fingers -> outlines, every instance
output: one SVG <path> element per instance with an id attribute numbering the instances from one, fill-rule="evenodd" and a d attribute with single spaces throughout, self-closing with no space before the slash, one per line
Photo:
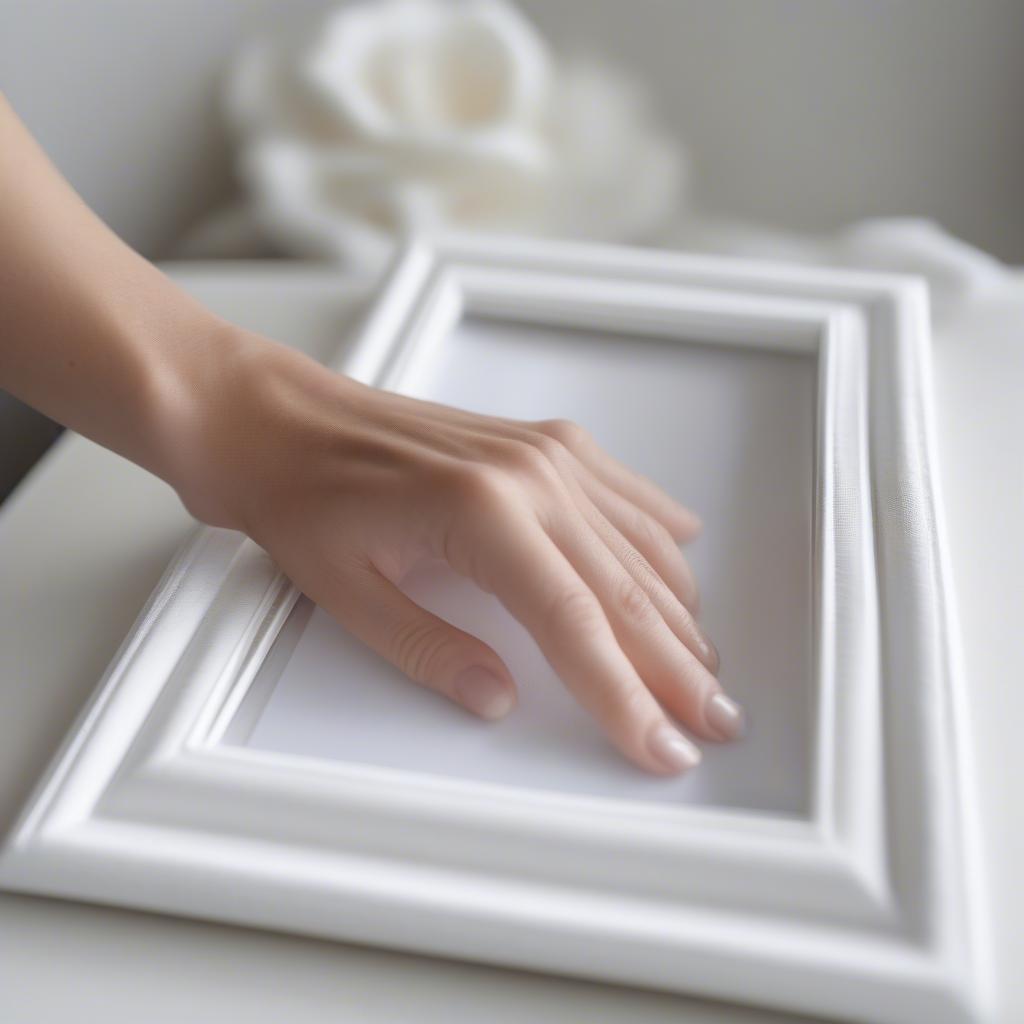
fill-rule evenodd
<path id="1" fill-rule="evenodd" d="M 553 539 L 601 603 L 621 647 L 650 691 L 673 716 L 704 738 L 719 741 L 737 738 L 743 727 L 742 713 L 738 705 L 725 696 L 708 665 L 713 657 L 687 610 L 679 603 L 645 560 L 606 522 L 596 521 L 589 531 L 573 526 L 571 520 L 561 519 L 556 525 Z M 704 659 L 697 656 L 704 645 Z"/>
<path id="2" fill-rule="evenodd" d="M 655 532 L 644 526 L 644 535 L 631 542 L 599 508 L 584 499 L 578 503 L 581 511 L 600 540 L 614 556 L 622 570 L 643 590 L 674 635 L 714 674 L 719 666 L 718 652 L 696 620 L 696 589 L 692 574 L 671 538 L 667 538 L 668 548 L 684 563 L 681 571 L 667 552 L 660 551 Z M 684 582 L 671 589 L 665 580 L 678 575 Z"/>
<path id="3" fill-rule="evenodd" d="M 526 515 L 519 515 L 516 522 L 506 522 L 498 543 L 492 544 L 478 558 L 479 583 L 494 593 L 531 633 L 558 675 L 583 706 L 594 715 L 617 748 L 640 767 L 657 774 L 675 774 L 693 767 L 700 761 L 700 750 L 673 726 L 618 643 L 600 601 L 539 524 Z"/>
<path id="4" fill-rule="evenodd" d="M 690 510 L 671 497 L 652 481 L 626 466 L 607 453 L 584 429 L 573 423 L 562 420 L 549 420 L 534 425 L 541 433 L 556 440 L 570 450 L 595 477 L 661 523 L 677 541 L 686 543 L 694 539 L 701 530 L 701 520 Z"/>
<path id="5" fill-rule="evenodd" d="M 498 719 L 508 713 L 516 703 L 516 690 L 511 675 L 497 654 L 483 642 L 446 622 L 419 606 L 371 566 L 356 567 L 346 574 L 345 583 L 336 593 L 316 598 L 342 625 L 411 679 L 445 696 L 483 719 Z"/>
<path id="6" fill-rule="evenodd" d="M 694 574 L 676 541 L 662 524 L 584 470 L 579 475 L 578 482 L 586 495 L 601 514 L 650 564 L 683 605 L 695 616 L 699 609 L 699 594 Z M 717 671 L 717 657 L 712 670 Z"/>
<path id="7" fill-rule="evenodd" d="M 617 634 L 624 632 L 623 647 L 657 697 L 675 716 L 707 739 L 726 740 L 737 738 L 745 729 L 742 708 L 723 693 L 714 675 L 720 666 L 718 653 L 695 621 L 698 599 L 695 578 L 664 520 L 638 506 L 601 480 L 579 458 L 561 461 L 562 478 L 571 487 L 580 513 L 596 533 L 599 543 L 579 544 L 580 530 L 572 530 L 559 542 L 586 581 L 602 580 L 596 590 L 606 609 L 611 608 L 610 621 Z M 555 433 L 561 445 L 589 457 L 600 468 L 602 452 L 579 427 L 559 421 L 540 425 L 548 435 Z M 653 607 L 669 632 L 655 624 L 653 635 L 639 635 L 628 620 L 646 617 Z M 603 547 L 613 555 L 620 567 L 610 569 Z M 679 505 L 676 509 L 691 517 L 691 528 L 699 521 Z M 681 642 L 685 651 L 671 641 L 668 632 Z M 617 466 L 612 459 L 603 465 Z M 694 666 L 692 655 L 702 664 Z M 655 488 L 663 499 L 672 500 Z"/>

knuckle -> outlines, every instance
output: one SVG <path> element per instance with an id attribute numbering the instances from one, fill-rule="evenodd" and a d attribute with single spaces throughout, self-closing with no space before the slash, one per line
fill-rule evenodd
<path id="1" fill-rule="evenodd" d="M 539 434 L 535 439 L 533 448 L 548 465 L 557 465 L 567 455 L 567 447 L 560 441 L 545 434 Z"/>
<path id="2" fill-rule="evenodd" d="M 638 510 L 635 522 L 635 528 L 638 538 L 652 550 L 664 552 L 678 551 L 678 546 L 665 526 L 645 513 Z"/>
<path id="3" fill-rule="evenodd" d="M 463 467 L 456 473 L 454 483 L 458 501 L 473 508 L 502 508 L 508 505 L 511 499 L 511 483 L 506 473 L 498 467 L 482 463 L 475 463 Z"/>
<path id="4" fill-rule="evenodd" d="M 644 588 L 630 575 L 625 574 L 619 584 L 617 596 L 617 606 L 620 613 L 627 622 L 635 627 L 646 627 L 650 625 L 657 614 L 656 610 L 650 598 Z"/>
<path id="5" fill-rule="evenodd" d="M 550 470 L 550 464 L 543 451 L 538 447 L 529 443 L 516 441 L 509 446 L 507 454 L 507 462 L 514 471 L 530 479 L 537 478 L 544 478 Z"/>
<path id="6" fill-rule="evenodd" d="M 418 682 L 429 682 L 438 679 L 457 654 L 456 645 L 441 631 L 428 622 L 410 620 L 396 627 L 392 639 L 392 653 L 395 664 L 408 676 Z"/>
<path id="7" fill-rule="evenodd" d="M 596 598 L 588 591 L 581 589 L 571 589 L 558 594 L 549 605 L 547 619 L 551 631 L 557 635 L 592 635 L 600 629 L 604 619 L 603 612 Z"/>
<path id="8" fill-rule="evenodd" d="M 543 421 L 537 425 L 541 434 L 567 448 L 571 450 L 577 449 L 587 443 L 589 436 L 585 429 L 575 422 L 565 419 L 551 419 Z"/>
<path id="9" fill-rule="evenodd" d="M 661 581 L 658 574 L 644 555 L 638 550 L 634 548 L 629 548 L 622 554 L 622 561 L 627 572 L 644 590 L 649 595 L 656 593 L 660 588 Z"/>

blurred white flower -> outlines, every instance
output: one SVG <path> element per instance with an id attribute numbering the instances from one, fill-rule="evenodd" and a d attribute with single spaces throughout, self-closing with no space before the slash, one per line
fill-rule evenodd
<path id="1" fill-rule="evenodd" d="M 541 235 L 642 242 L 659 241 L 679 210 L 685 161 L 679 147 L 657 128 L 640 87 L 593 61 L 555 61 L 531 25 L 512 6 L 499 0 L 387 0 L 344 7 L 329 17 L 309 38 L 291 43 L 263 41 L 242 53 L 229 79 L 226 109 L 239 146 L 239 165 L 250 210 L 262 231 L 288 252 L 339 259 L 354 267 L 379 268 L 405 233 L 449 227 Z"/>

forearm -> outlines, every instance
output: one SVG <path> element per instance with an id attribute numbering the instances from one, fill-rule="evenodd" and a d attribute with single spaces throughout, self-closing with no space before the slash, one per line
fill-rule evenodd
<path id="1" fill-rule="evenodd" d="M 4 99 L 0 95 L 0 386 L 48 415 L 175 483 L 175 424 L 189 419 L 185 408 L 200 397 L 199 392 L 210 386 L 233 332 L 114 235 L 81 201 L 34 141 Z"/>

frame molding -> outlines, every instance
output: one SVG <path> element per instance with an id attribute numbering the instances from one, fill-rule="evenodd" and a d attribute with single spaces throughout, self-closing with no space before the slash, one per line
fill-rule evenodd
<path id="1" fill-rule="evenodd" d="M 399 260 L 341 369 L 368 383 L 394 388 L 463 315 L 616 329 L 654 336 L 817 353 L 818 368 L 815 539 L 817 733 L 811 815 L 805 820 L 695 807 L 671 807 L 527 790 L 227 746 L 224 734 L 299 595 L 257 546 L 237 533 L 201 528 L 171 565 L 15 826 L 0 847 L 0 884 L 10 888 L 255 925 L 888 1024 L 964 1024 L 988 1019 L 987 956 L 953 597 L 936 478 L 926 289 L 914 279 L 608 248 L 449 236 L 430 246 L 414 242 Z"/>

